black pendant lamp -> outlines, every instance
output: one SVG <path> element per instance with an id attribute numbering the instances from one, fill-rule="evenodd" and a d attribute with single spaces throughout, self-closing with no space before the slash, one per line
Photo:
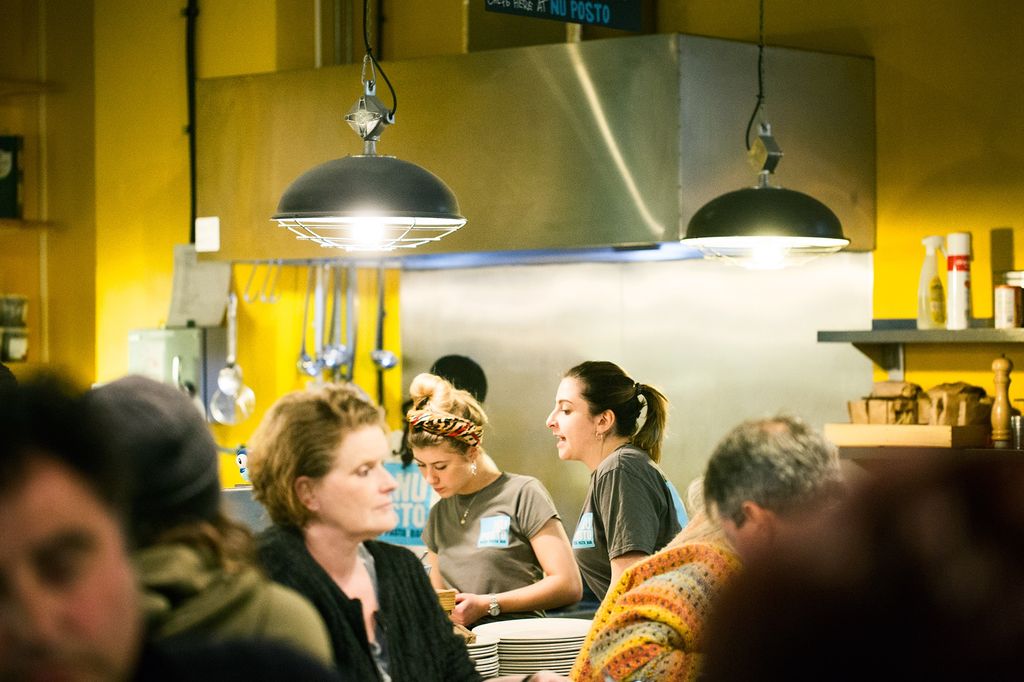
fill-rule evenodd
<path id="1" fill-rule="evenodd" d="M 357 251 L 386 251 L 402 248 L 412 248 L 441 239 L 466 223 L 454 194 L 441 179 L 418 165 L 389 156 L 377 155 L 376 144 L 385 127 L 393 123 L 398 101 L 394 89 L 371 51 L 367 27 L 368 1 L 364 0 L 363 25 L 365 50 L 362 77 L 364 93 L 345 116 L 347 122 L 364 141 L 363 154 L 332 160 L 311 169 L 292 182 L 282 196 L 272 219 L 290 230 L 300 239 L 313 241 L 325 247 Z M 375 95 L 378 70 L 390 90 L 393 104 L 390 110 Z"/>
<path id="2" fill-rule="evenodd" d="M 750 136 L 753 123 L 764 110 L 764 32 L 765 0 L 760 0 L 760 24 L 758 52 L 758 90 L 756 106 L 748 122 L 745 140 L 748 151 L 760 167 L 757 185 L 721 195 L 701 207 L 690 220 L 683 244 L 699 249 L 706 258 L 723 259 L 731 263 L 754 269 L 775 269 L 804 263 L 819 256 L 837 252 L 850 243 L 843 234 L 840 220 L 825 204 L 810 196 L 800 192 L 771 185 L 769 179 L 782 157 L 781 149 L 775 140 L 769 122 L 760 120 L 757 143 L 751 145 Z"/>

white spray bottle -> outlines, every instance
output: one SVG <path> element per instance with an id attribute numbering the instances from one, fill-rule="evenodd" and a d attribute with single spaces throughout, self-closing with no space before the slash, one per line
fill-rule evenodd
<path id="1" fill-rule="evenodd" d="M 960 330 L 969 328 L 972 315 L 970 263 L 972 258 L 971 249 L 971 234 L 960 232 L 947 235 L 946 251 L 947 263 L 947 295 L 946 328 L 952 330 Z"/>
<path id="2" fill-rule="evenodd" d="M 921 269 L 918 292 L 917 329 L 944 329 L 946 320 L 945 299 L 944 290 L 937 265 L 938 251 L 944 246 L 944 238 L 940 236 L 929 236 L 924 238 L 922 242 L 926 249 L 926 255 Z"/>

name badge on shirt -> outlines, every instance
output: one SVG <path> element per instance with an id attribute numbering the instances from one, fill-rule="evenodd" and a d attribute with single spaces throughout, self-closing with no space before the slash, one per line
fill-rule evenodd
<path id="1" fill-rule="evenodd" d="M 477 547 L 509 547 L 509 533 L 511 520 L 509 516 L 501 514 L 501 515 L 490 516 L 481 518 L 480 523 L 480 532 L 478 538 Z"/>
<path id="2" fill-rule="evenodd" d="M 572 540 L 572 545 L 573 549 L 591 548 L 595 547 L 593 524 L 593 512 L 587 512 L 581 515 Z"/>

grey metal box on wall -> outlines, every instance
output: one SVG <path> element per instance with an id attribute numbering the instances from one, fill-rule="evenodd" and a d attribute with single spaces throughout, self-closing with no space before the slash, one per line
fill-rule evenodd
<path id="1" fill-rule="evenodd" d="M 161 382 L 177 386 L 201 403 L 203 412 L 209 420 L 209 400 L 216 388 L 217 374 L 226 363 L 226 331 L 224 327 L 193 327 L 185 328 L 146 329 L 130 331 L 128 337 L 128 373 L 140 374 Z"/>
<path id="2" fill-rule="evenodd" d="M 757 90 L 757 45 L 674 33 L 507 49 L 384 64 L 402 102 L 396 124 L 386 130 L 377 151 L 422 165 L 443 179 L 457 195 L 468 224 L 456 233 L 413 253 L 506 252 L 652 244 L 679 240 L 692 213 L 716 195 L 755 184 L 755 174 L 747 162 L 743 135 Z M 361 92 L 359 64 L 318 69 L 205 80 L 198 87 L 198 215 L 219 216 L 222 233 L 218 259 L 325 259 L 346 255 L 298 240 L 269 220 L 283 191 L 301 173 L 332 158 L 361 153 L 361 142 L 341 118 Z M 813 195 L 836 211 L 855 251 L 875 247 L 875 162 L 874 71 L 872 59 L 768 47 L 765 54 L 769 117 L 785 153 L 777 178 L 781 185 Z"/>

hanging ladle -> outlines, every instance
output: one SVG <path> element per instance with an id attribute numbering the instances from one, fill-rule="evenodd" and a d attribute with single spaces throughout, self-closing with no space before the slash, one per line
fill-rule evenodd
<path id="1" fill-rule="evenodd" d="M 282 261 L 277 261 L 267 265 L 269 266 L 259 295 L 259 301 L 267 303 L 275 303 L 280 299 L 280 295 L 278 287 L 278 281 L 282 267 Z"/>
<path id="2" fill-rule="evenodd" d="M 385 301 L 385 292 L 386 294 L 384 265 L 382 261 L 378 268 L 377 282 L 378 286 L 378 314 L 376 334 L 376 348 L 371 351 L 371 358 L 377 369 L 378 404 L 383 405 L 384 401 L 384 393 L 383 372 L 396 366 L 398 362 L 398 356 L 393 352 L 383 348 L 384 325 L 386 312 Z"/>
<path id="3" fill-rule="evenodd" d="M 357 292 L 358 284 L 357 267 L 351 261 L 348 266 L 346 280 L 346 334 L 345 345 L 347 349 L 347 355 L 342 374 L 343 379 L 349 382 L 353 381 L 357 342 L 358 306 Z"/>
<path id="4" fill-rule="evenodd" d="M 210 413 L 215 422 L 231 425 L 244 420 L 252 414 L 255 406 L 255 396 L 253 390 L 244 383 L 241 367 L 237 363 L 237 295 L 233 292 L 228 296 L 227 315 L 227 351 L 226 366 L 220 370 L 217 380 L 217 387 L 210 399 Z"/>
<path id="5" fill-rule="evenodd" d="M 342 270 L 340 266 L 334 266 L 332 270 L 333 280 L 333 293 L 331 315 L 329 326 L 327 342 L 324 347 L 322 355 L 324 368 L 330 371 L 333 379 L 337 380 L 341 369 L 348 361 L 348 347 L 341 341 L 341 325 Z"/>
<path id="6" fill-rule="evenodd" d="M 308 279 L 303 312 L 303 323 L 300 352 L 297 363 L 297 367 L 300 372 L 311 377 L 317 377 L 320 373 L 323 367 L 321 359 L 310 355 L 307 351 L 307 341 L 308 319 L 311 296 L 314 288 L 315 275 L 314 270 L 315 266 L 311 265 L 309 269 Z"/>

